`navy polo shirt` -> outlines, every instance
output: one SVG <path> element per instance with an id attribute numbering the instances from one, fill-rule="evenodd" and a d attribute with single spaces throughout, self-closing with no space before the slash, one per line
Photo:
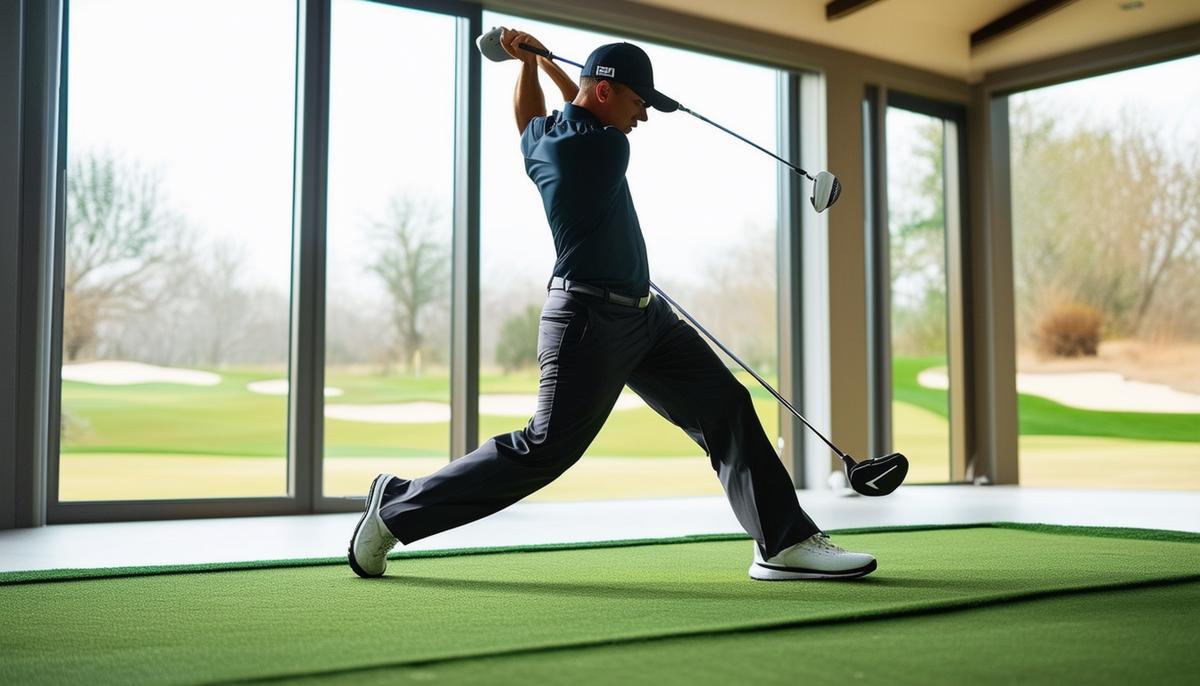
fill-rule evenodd
<path id="1" fill-rule="evenodd" d="M 641 296 L 649 292 L 649 273 L 646 248 L 625 175 L 631 150 L 626 135 L 617 128 L 605 126 L 587 109 L 567 102 L 563 112 L 532 118 L 522 135 L 521 144 L 527 173 L 540 191 L 557 254 L 553 275 L 605 288 L 624 295 Z"/>

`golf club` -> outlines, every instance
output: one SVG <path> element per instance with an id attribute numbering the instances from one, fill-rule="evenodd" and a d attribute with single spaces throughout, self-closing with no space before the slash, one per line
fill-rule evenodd
<path id="1" fill-rule="evenodd" d="M 862 496 L 887 496 L 902 484 L 909 467 L 907 458 L 902 453 L 892 453 L 881 457 L 858 461 L 840 449 L 803 417 L 789 402 L 750 367 L 731 351 L 659 287 L 651 281 L 650 287 L 694 325 L 700 331 L 747 371 L 783 405 L 820 438 L 841 458 L 848 479 L 852 488 Z"/>
<path id="2" fill-rule="evenodd" d="M 840 196 L 842 187 L 836 176 L 826 171 L 821 171 L 814 177 L 805 170 L 731 130 L 684 106 L 672 98 L 663 112 L 680 110 L 731 135 L 779 161 L 792 170 L 813 182 L 813 187 L 810 202 L 817 212 L 822 212 L 836 202 Z M 503 47 L 500 42 L 501 28 L 497 27 L 477 38 L 476 44 L 481 53 L 491 61 L 498 62 L 514 59 Z M 583 69 L 583 64 L 555 55 L 548 50 L 540 49 L 521 42 L 520 48 L 555 61 L 564 62 Z"/>

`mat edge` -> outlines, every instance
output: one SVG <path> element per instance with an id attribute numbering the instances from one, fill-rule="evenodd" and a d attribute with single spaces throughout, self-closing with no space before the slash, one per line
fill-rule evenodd
<path id="1" fill-rule="evenodd" d="M 288 568 L 345 564 L 345 556 L 334 557 L 138 566 L 87 568 L 58 568 L 54 569 L 0 572 L 0 586 L 82 580 L 122 578 L 168 574 L 182 574 Z M 828 529 L 827 534 L 852 535 L 985 528 L 1012 529 L 1044 534 L 1104 537 L 1188 543 L 1200 543 L 1200 533 L 1162 529 L 1123 527 L 1103 527 L 998 521 L 1000 522 L 897 525 L 835 529 Z M 744 540 L 751 540 L 745 533 L 724 533 L 720 534 L 699 534 L 675 537 L 516 545 L 510 546 L 454 548 L 430 550 L 398 551 L 389 554 L 388 560 L 438 558 L 474 555 L 529 553 Z"/>

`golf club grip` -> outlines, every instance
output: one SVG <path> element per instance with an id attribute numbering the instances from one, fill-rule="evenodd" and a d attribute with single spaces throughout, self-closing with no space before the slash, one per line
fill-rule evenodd
<path id="1" fill-rule="evenodd" d="M 837 447 L 817 429 L 804 418 L 788 401 L 760 376 L 680 306 L 654 283 L 650 281 L 650 287 L 681 313 L 707 337 L 711 340 L 750 374 L 781 403 L 820 438 L 845 461 L 850 458 Z"/>
<path id="2" fill-rule="evenodd" d="M 553 57 L 550 51 L 534 47 L 524 43 L 519 43 L 518 47 L 522 49 L 544 57 L 551 58 Z"/>
<path id="3" fill-rule="evenodd" d="M 524 43 L 519 43 L 518 47 L 535 54 L 552 60 L 564 62 L 583 69 L 583 65 L 578 63 L 561 57 L 554 54 L 548 50 L 534 47 Z"/>

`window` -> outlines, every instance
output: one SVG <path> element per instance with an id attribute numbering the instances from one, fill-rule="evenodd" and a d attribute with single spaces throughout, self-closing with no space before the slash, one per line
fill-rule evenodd
<path id="1" fill-rule="evenodd" d="M 67 168 L 61 408 L 58 498 L 63 501 L 161 499 L 287 495 L 287 398 L 274 379 L 287 378 L 297 7 L 291 1 L 164 3 L 149 0 L 71 1 L 67 53 Z"/>
<path id="2" fill-rule="evenodd" d="M 1009 97 L 1014 282 L 1019 422 L 1019 478 L 1023 485 L 1095 488 L 1200 489 L 1200 318 L 1200 140 L 1195 124 L 1200 118 L 1199 56 L 1015 94 Z"/>
<path id="3" fill-rule="evenodd" d="M 867 121 L 869 264 L 871 303 L 871 360 L 873 452 L 880 455 L 895 450 L 910 458 L 909 483 L 934 483 L 965 480 L 969 476 L 965 443 L 965 374 L 961 214 L 961 150 L 963 146 L 965 113 L 961 107 L 870 87 L 863 111 Z"/>
<path id="4" fill-rule="evenodd" d="M 366 0 L 181 3 L 75 0 L 67 6 L 62 78 L 68 182 L 64 186 L 64 289 L 58 450 L 51 468 L 51 521 L 348 509 L 380 470 L 419 477 L 453 459 L 451 443 L 474 433 L 469 421 L 450 417 L 451 387 L 468 401 L 472 386 L 450 370 L 452 338 L 466 316 L 451 303 L 451 283 L 465 284 L 475 199 L 481 216 L 480 440 L 517 429 L 532 417 L 538 377 L 521 358 L 536 341 L 536 317 L 555 256 L 538 193 L 525 176 L 511 111 L 514 64 L 484 64 L 481 130 L 473 130 L 467 35 L 481 24 L 471 7 L 448 3 L 445 14 Z M 653 278 L 774 384 L 778 376 L 779 164 L 689 116 L 654 113 L 635 138 L 629 175 L 646 238 Z M 554 499 L 718 494 L 722 491 L 699 445 L 628 392 L 580 466 L 536 497 Z M 756 142 L 777 147 L 779 71 L 646 43 L 663 89 Z M 482 23 L 522 25 L 579 59 L 611 37 L 489 13 Z M 725 364 L 749 387 L 768 437 L 778 436 L 779 407 L 732 359 Z M 323 417 L 307 418 L 312 385 L 323 398 Z M 454 370 L 472 372 L 477 362 L 459 355 Z M 550 108 L 563 106 L 546 80 Z M 705 85 L 725 83 L 719 98 Z"/>
<path id="5" fill-rule="evenodd" d="M 450 459 L 450 337 L 456 35 L 457 18 L 358 0 L 336 0 L 332 5 L 325 357 L 324 490 L 326 496 L 361 495 L 378 472 L 419 476 L 436 470 Z"/>

